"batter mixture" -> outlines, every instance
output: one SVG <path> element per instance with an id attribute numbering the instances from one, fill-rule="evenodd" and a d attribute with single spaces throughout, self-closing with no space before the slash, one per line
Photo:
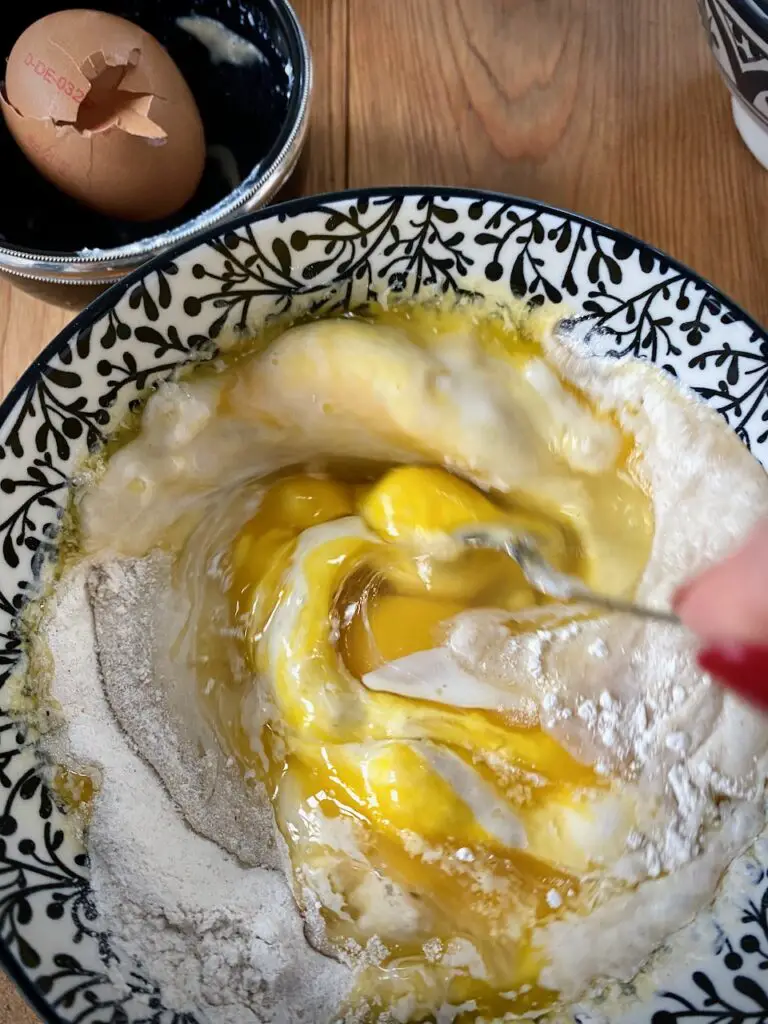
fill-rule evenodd
<path id="1" fill-rule="evenodd" d="M 678 583 L 728 550 L 768 508 L 766 474 L 717 416 L 648 364 L 593 359 L 546 323 L 471 307 L 414 307 L 302 324 L 257 342 L 158 390 L 100 468 L 89 473 L 78 502 L 79 552 L 49 615 L 48 638 L 55 666 L 69 656 L 62 642 L 76 591 L 91 602 L 93 652 L 108 709 L 130 741 L 129 755 L 155 769 L 148 786 L 162 787 L 191 829 L 189 843 L 212 845 L 262 893 L 266 918 L 271 898 L 289 923 L 276 941 L 289 971 L 301 961 L 335 983 L 303 993 L 311 1021 L 509 1021 L 575 999 L 606 978 L 630 979 L 653 950 L 711 900 L 725 867 L 763 827 L 768 728 L 765 720 L 697 672 L 691 640 L 682 629 L 557 603 L 534 592 L 511 561 L 499 552 L 456 550 L 453 532 L 471 524 L 500 524 L 534 534 L 551 561 L 602 592 L 665 607 Z M 96 753 L 89 846 L 96 876 L 116 850 L 98 840 L 108 813 L 109 770 Z M 230 1023 L 283 1019 L 273 990 L 269 1013 L 246 991 L 242 1007 L 210 1019 Z M 160 964 L 159 954 L 116 913 L 110 924 L 136 956 Z M 85 773 L 83 739 L 51 745 L 54 757 Z M 268 953 L 253 944 L 242 955 L 256 969 Z M 54 667 L 54 697 L 75 700 Z M 70 709 L 69 735 L 92 708 Z M 189 1006 L 200 1011 L 200 978 Z"/>

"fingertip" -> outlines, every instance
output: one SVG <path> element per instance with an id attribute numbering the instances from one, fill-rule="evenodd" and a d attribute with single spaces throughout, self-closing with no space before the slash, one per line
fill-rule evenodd
<path id="1" fill-rule="evenodd" d="M 714 644 L 706 647 L 699 652 L 697 659 L 699 666 L 722 684 L 762 709 L 768 710 L 768 646 L 755 644 L 740 644 Z"/>
<path id="2" fill-rule="evenodd" d="M 693 587 L 693 581 L 690 581 L 678 587 L 674 592 L 671 599 L 671 607 L 674 612 L 679 614 L 681 608 L 686 598 L 690 593 Z"/>

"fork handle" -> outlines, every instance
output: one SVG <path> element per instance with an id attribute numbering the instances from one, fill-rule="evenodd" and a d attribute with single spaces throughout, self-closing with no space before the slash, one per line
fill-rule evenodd
<path id="1" fill-rule="evenodd" d="M 578 601 L 611 611 L 624 612 L 640 618 L 677 625 L 683 625 L 680 619 L 675 613 L 651 608 L 631 602 L 599 595 L 589 591 L 582 592 L 573 593 L 573 598 Z"/>

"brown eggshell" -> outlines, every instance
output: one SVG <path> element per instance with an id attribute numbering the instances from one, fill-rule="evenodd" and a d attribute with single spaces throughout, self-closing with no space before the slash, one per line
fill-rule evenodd
<path id="1" fill-rule="evenodd" d="M 157 40 L 130 21 L 97 11 L 74 10 L 55 13 L 36 22 L 19 37 L 8 60 L 4 87 L 0 92 L 0 107 L 11 134 L 34 166 L 58 188 L 105 215 L 132 220 L 156 220 L 176 212 L 193 195 L 201 179 L 205 158 L 204 130 L 195 101 L 179 70 Z"/>

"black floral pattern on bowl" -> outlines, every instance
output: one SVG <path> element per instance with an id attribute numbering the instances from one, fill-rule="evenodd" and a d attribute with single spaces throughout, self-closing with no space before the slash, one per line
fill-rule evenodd
<path id="1" fill-rule="evenodd" d="M 166 1006 L 151 978 L 151 965 L 122 964 L 130 989 L 116 988 L 108 971 L 117 959 L 89 893 L 87 853 L 73 841 L 39 775 L 33 736 L 8 715 L 8 695 L 24 661 L 16 616 L 36 589 L 42 567 L 56 555 L 57 524 L 66 504 L 71 476 L 86 453 L 99 448 L 110 431 L 148 390 L 186 364 L 212 357 L 222 336 L 253 329 L 275 317 L 364 306 L 385 291 L 406 296 L 435 292 L 521 296 L 533 305 L 562 302 L 588 343 L 605 354 L 648 358 L 692 388 L 717 409 L 762 463 L 768 462 L 768 334 L 691 271 L 633 238 L 575 215 L 524 200 L 469 191 L 392 189 L 299 200 L 240 222 L 222 234 L 154 262 L 104 295 L 51 344 L 16 386 L 0 410 L 0 958 L 44 1018 L 57 1024 L 206 1024 Z M 632 1020 L 655 1024 L 768 1022 L 768 987 L 764 983 L 768 952 L 768 877 L 758 863 L 741 901 L 741 923 L 734 931 L 712 924 L 712 955 L 695 973 L 681 965 L 678 983 L 632 1010 Z"/>

